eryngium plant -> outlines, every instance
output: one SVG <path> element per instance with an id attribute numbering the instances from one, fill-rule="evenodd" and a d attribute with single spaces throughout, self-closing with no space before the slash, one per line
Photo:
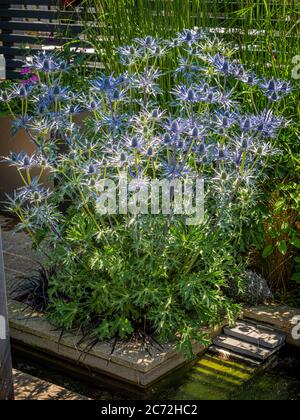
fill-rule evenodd
<path id="1" fill-rule="evenodd" d="M 9 207 L 20 219 L 20 228 L 27 229 L 35 244 L 49 258 L 49 265 L 56 268 L 56 274 L 49 279 L 47 314 L 54 323 L 68 330 L 78 328 L 90 332 L 99 340 L 114 338 L 126 339 L 135 333 L 145 336 L 154 335 L 163 340 L 177 339 L 181 346 L 190 350 L 193 339 L 204 341 L 203 327 L 217 324 L 226 316 L 232 322 L 239 309 L 225 294 L 228 279 L 238 281 L 242 268 L 238 250 L 243 227 L 249 225 L 261 193 L 260 184 L 272 162 L 272 156 L 280 152 L 271 145 L 287 122 L 272 111 L 273 104 L 291 91 L 290 82 L 264 79 L 230 58 L 232 52 L 217 38 L 201 31 L 186 30 L 173 39 L 163 40 L 150 37 L 135 40 L 133 44 L 119 49 L 120 62 L 126 67 L 123 74 L 100 75 L 94 80 L 83 82 L 82 92 L 74 92 L 62 84 L 63 73 L 68 71 L 71 64 L 60 60 L 55 54 L 40 54 L 32 59 L 32 70 L 38 77 L 39 82 L 33 86 L 22 85 L 0 95 L 7 105 L 12 98 L 20 98 L 22 114 L 16 117 L 13 125 L 14 131 L 24 128 L 38 149 L 34 155 L 12 153 L 6 160 L 16 167 L 24 184 L 10 199 Z M 201 178 L 205 180 L 205 213 L 203 222 L 194 226 L 187 225 L 185 216 L 171 210 L 170 215 L 136 214 L 100 214 L 97 205 L 102 193 L 99 187 L 104 180 L 117 178 L 123 172 L 128 180 L 137 179 L 136 192 L 149 184 L 151 178 L 177 180 Z M 56 186 L 51 191 L 39 183 L 44 170 L 50 172 Z M 88 110 L 84 125 L 77 125 L 74 116 Z M 265 109 L 256 109 L 256 97 L 265 97 Z M 164 68 L 165 59 L 171 52 L 173 67 Z M 40 176 L 32 178 L 31 169 L 40 167 Z M 162 76 L 168 76 L 172 89 L 165 87 Z M 28 115 L 29 102 L 35 113 Z"/>

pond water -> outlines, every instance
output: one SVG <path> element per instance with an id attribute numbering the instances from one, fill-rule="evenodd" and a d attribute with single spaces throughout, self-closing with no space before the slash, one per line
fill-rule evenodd
<path id="1" fill-rule="evenodd" d="M 288 353 L 282 353 L 277 360 L 273 360 L 271 365 L 263 369 L 249 366 L 242 363 L 219 359 L 217 356 L 206 355 L 202 358 L 193 366 L 176 379 L 169 383 L 169 386 L 163 387 L 160 392 L 161 398 L 172 399 L 218 400 L 300 400 L 300 358 Z M 162 393 L 164 387 L 166 391 Z"/>
<path id="2" fill-rule="evenodd" d="M 300 400 L 300 354 L 293 353 L 289 350 L 285 350 L 280 355 L 277 360 L 273 360 L 271 365 L 265 368 L 264 370 L 237 362 L 220 359 L 219 357 L 206 354 L 197 361 L 177 371 L 149 389 L 146 394 L 117 384 L 99 383 L 95 386 L 67 376 L 54 370 L 19 358 L 18 356 L 14 357 L 14 364 L 16 368 L 71 390 L 98 400 L 129 400 L 136 399 L 195 400 Z"/>

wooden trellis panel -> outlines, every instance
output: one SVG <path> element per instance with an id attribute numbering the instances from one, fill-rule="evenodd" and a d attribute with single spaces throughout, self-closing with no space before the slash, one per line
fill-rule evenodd
<path id="1" fill-rule="evenodd" d="M 0 41 L 2 45 L 0 47 L 0 54 L 4 55 L 6 62 L 6 77 L 11 79 L 18 78 L 20 69 L 24 64 L 24 58 L 26 54 L 25 48 L 36 49 L 55 47 L 62 45 L 66 42 L 78 37 L 82 30 L 82 26 L 77 22 L 78 16 L 76 11 L 65 10 L 62 5 L 62 0 L 0 0 Z"/>
<path id="2" fill-rule="evenodd" d="M 58 47 L 68 41 L 80 38 L 82 42 L 77 45 L 86 46 L 82 34 L 84 30 L 83 26 L 80 22 L 80 17 L 83 9 L 79 7 L 65 9 L 63 5 L 64 0 L 0 0 L 0 54 L 4 55 L 6 62 L 6 77 L 11 79 L 19 77 L 20 68 L 24 65 L 24 47 L 28 46 L 34 50 Z M 300 5 L 299 0 L 234 0 L 201 0 L 199 4 L 199 12 L 194 16 L 190 16 L 191 25 L 201 25 L 203 15 L 205 24 L 214 30 L 219 30 L 224 34 L 228 34 L 230 39 L 235 38 L 239 40 L 239 45 L 245 45 L 249 40 L 249 36 L 253 36 L 255 43 L 260 42 L 259 37 L 266 37 L 266 31 L 263 25 L 267 6 L 270 10 L 271 16 L 270 23 L 273 27 L 272 36 L 278 39 L 289 39 L 284 48 L 283 54 L 296 54 L 299 49 L 300 17 Z M 132 0 L 127 4 L 139 11 L 155 18 L 165 16 L 156 6 L 163 7 L 163 5 L 176 0 Z M 236 14 L 239 9 L 254 5 L 253 12 L 249 16 Z M 107 38 L 101 42 L 114 42 Z M 107 6 L 107 2 L 103 0 L 103 5 Z M 93 14 L 92 8 L 87 12 Z M 189 0 L 193 3 L 199 0 Z M 170 23 L 170 30 L 174 29 Z M 88 16 L 85 9 L 85 17 Z"/>

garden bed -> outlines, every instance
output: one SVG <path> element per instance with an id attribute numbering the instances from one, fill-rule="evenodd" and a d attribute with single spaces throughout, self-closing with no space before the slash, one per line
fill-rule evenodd
<path id="1" fill-rule="evenodd" d="M 34 313 L 25 304 L 10 300 L 9 305 L 9 310 L 11 337 L 13 341 L 35 351 L 46 353 L 54 358 L 61 359 L 80 367 L 84 367 L 92 373 L 102 374 L 143 388 L 152 384 L 183 365 L 187 362 L 183 355 L 177 351 L 174 344 L 166 344 L 161 351 L 152 347 L 148 353 L 139 342 L 127 342 L 118 344 L 112 353 L 113 345 L 106 342 L 97 344 L 90 350 L 85 352 L 86 345 L 78 346 L 81 336 L 69 334 L 61 335 L 61 330 L 56 330 L 40 313 Z M 195 343 L 193 349 L 195 354 L 199 355 L 205 351 L 206 347 Z M 220 333 L 221 328 L 208 331 L 208 336 L 212 337 Z"/>

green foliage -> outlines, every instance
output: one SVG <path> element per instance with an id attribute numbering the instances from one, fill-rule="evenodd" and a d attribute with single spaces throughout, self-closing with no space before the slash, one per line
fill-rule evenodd
<path id="1" fill-rule="evenodd" d="M 292 277 L 292 280 L 295 281 L 295 282 L 300 284 L 300 257 L 296 257 L 295 260 L 295 271 Z"/>
<path id="2" fill-rule="evenodd" d="M 3 80 L 5 81 L 0 81 L 0 93 L 4 91 L 6 91 L 12 88 L 14 84 L 12 81 L 8 80 Z M 1 101 L 0 102 L 0 116 L 3 116 L 10 115 L 10 112 L 7 106 L 8 105 Z M 18 100 L 15 100 L 11 102 L 11 106 L 16 112 L 20 112 L 21 106 L 20 108 L 20 104 Z"/>
<path id="3" fill-rule="evenodd" d="M 226 278 L 238 277 L 241 270 L 232 255 L 232 245 L 224 237 L 221 231 L 216 232 L 209 240 L 200 227 L 189 227 L 180 222 L 169 230 L 166 238 L 162 238 L 165 221 L 164 217 L 152 218 L 145 215 L 139 219 L 139 243 L 133 233 L 136 225 L 119 224 L 105 230 L 106 241 L 102 232 L 97 231 L 95 225 L 82 214 L 75 214 L 70 216 L 65 226 L 65 243 L 54 250 L 52 259 L 59 268 L 56 277 L 50 280 L 50 298 L 51 304 L 48 309 L 48 315 L 51 320 L 69 330 L 79 326 L 86 329 L 93 323 L 94 333 L 101 340 L 115 336 L 125 340 L 135 331 L 139 329 L 155 334 L 162 340 L 171 340 L 177 332 L 181 349 L 191 350 L 191 341 L 195 339 L 205 342 L 205 334 L 198 333 L 204 326 L 215 325 L 227 316 L 231 322 L 238 314 L 239 307 L 225 297 L 223 291 L 226 286 Z M 191 251 L 197 252 L 199 258 L 190 272 L 189 270 Z M 223 247 L 219 246 L 221 240 Z"/>
<path id="4" fill-rule="evenodd" d="M 271 284 L 276 284 L 277 276 L 285 277 L 285 281 L 281 282 L 283 287 L 276 286 L 277 290 L 286 292 L 293 287 L 293 282 L 299 282 L 299 267 L 297 262 L 300 246 L 300 231 L 299 227 L 300 201 L 300 187 L 296 180 L 289 181 L 287 178 L 275 187 L 269 202 L 270 209 L 264 220 L 265 222 L 265 231 L 263 237 L 262 248 L 262 257 L 268 262 L 272 262 L 271 274 L 269 279 L 267 272 L 266 274 Z M 288 281 L 291 276 L 292 284 Z"/>

